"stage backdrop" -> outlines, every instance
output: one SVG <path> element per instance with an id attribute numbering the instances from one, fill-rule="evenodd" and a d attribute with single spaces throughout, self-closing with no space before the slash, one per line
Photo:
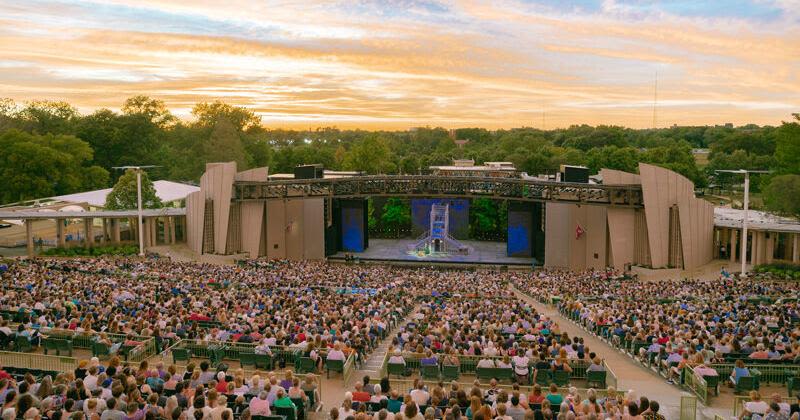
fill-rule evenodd
<path id="1" fill-rule="evenodd" d="M 416 238 L 420 236 L 430 228 L 430 213 L 432 204 L 449 204 L 449 231 L 450 235 L 459 240 L 463 240 L 468 239 L 469 231 L 469 213 L 470 203 L 468 199 L 411 199 L 412 232 L 412 236 Z"/>
<path id="2" fill-rule="evenodd" d="M 339 200 L 341 224 L 339 237 L 341 241 L 340 250 L 348 252 L 363 252 L 368 246 L 368 242 L 366 200 L 360 199 L 351 199 L 347 200 Z"/>
<path id="3" fill-rule="evenodd" d="M 542 264 L 544 256 L 543 250 L 544 242 L 544 236 L 541 227 L 541 217 L 542 205 L 539 203 L 531 203 L 509 202 L 508 211 L 508 216 L 507 255 L 513 257 L 531 257 L 535 258 L 537 263 Z"/>

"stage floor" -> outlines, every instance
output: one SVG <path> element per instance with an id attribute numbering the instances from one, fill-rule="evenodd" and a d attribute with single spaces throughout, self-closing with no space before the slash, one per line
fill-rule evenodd
<path id="1" fill-rule="evenodd" d="M 408 253 L 407 247 L 414 243 L 414 239 L 376 239 L 370 238 L 368 249 L 360 253 L 349 253 L 363 260 L 418 262 L 433 262 L 463 264 L 525 265 L 530 266 L 533 262 L 533 258 L 506 257 L 506 242 L 462 241 L 465 245 L 472 247 L 474 251 L 469 255 L 449 255 L 445 256 L 431 255 L 421 257 L 417 255 Z M 329 257 L 335 259 L 344 259 L 346 253 L 340 252 Z"/>

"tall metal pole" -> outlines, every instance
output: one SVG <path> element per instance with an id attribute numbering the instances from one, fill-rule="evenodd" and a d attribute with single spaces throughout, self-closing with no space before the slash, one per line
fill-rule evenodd
<path id="1" fill-rule="evenodd" d="M 137 169 L 137 195 L 138 217 L 138 226 L 139 248 L 139 256 L 144 256 L 143 224 L 142 205 L 141 182 L 141 169 Z"/>
<path id="2" fill-rule="evenodd" d="M 741 252 L 741 276 L 747 275 L 746 274 L 747 246 L 748 222 L 749 198 L 749 172 L 745 171 L 744 174 L 744 212 L 742 225 Z"/>

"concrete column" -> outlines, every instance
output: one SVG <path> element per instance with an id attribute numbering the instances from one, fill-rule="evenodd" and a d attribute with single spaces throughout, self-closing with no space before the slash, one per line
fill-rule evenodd
<path id="1" fill-rule="evenodd" d="M 145 247 L 146 248 L 150 246 L 149 240 L 150 234 L 149 224 L 150 222 L 149 218 L 144 218 L 143 221 L 142 227 L 143 243 Z"/>
<path id="2" fill-rule="evenodd" d="M 119 244 L 121 240 L 120 229 L 120 219 L 111 219 L 111 238 L 112 242 Z"/>
<path id="3" fill-rule="evenodd" d="M 56 247 L 64 247 L 65 245 L 64 219 L 55 219 L 56 229 Z"/>
<path id="4" fill-rule="evenodd" d="M 163 217 L 162 220 L 163 227 L 162 234 L 162 240 L 164 244 L 169 244 L 170 242 L 170 232 L 169 217 Z"/>
<path id="5" fill-rule="evenodd" d="M 735 263 L 738 247 L 738 243 L 737 239 L 738 229 L 729 229 L 730 250 L 731 248 L 730 255 L 730 261 Z"/>
<path id="6" fill-rule="evenodd" d="M 108 219 L 104 217 L 103 219 L 102 217 L 102 235 L 100 240 L 101 244 L 105 245 L 107 241 L 108 223 Z"/>
<path id="7" fill-rule="evenodd" d="M 185 234 L 186 230 L 184 224 L 184 218 L 182 217 L 175 217 L 175 223 L 176 229 L 179 228 L 181 229 L 181 234 L 176 236 L 180 241 L 184 242 L 186 241 Z"/>
<path id="8" fill-rule="evenodd" d="M 726 228 L 721 228 L 719 232 L 719 246 L 716 248 L 719 248 L 724 247 L 727 251 L 728 247 L 727 249 L 729 242 L 729 235 L 730 229 Z M 731 252 L 726 252 L 724 256 L 729 257 L 730 253 Z"/>
<path id="9" fill-rule="evenodd" d="M 715 228 L 713 237 L 714 237 L 713 243 L 714 243 L 713 253 L 712 254 L 714 259 L 719 259 L 720 257 L 720 249 L 722 242 L 722 233 L 723 229 L 716 229 Z"/>
<path id="10" fill-rule="evenodd" d="M 174 216 L 168 218 L 170 229 L 170 244 L 175 244 L 176 242 L 176 219 Z"/>
<path id="11" fill-rule="evenodd" d="M 33 258 L 34 256 L 34 251 L 33 228 L 33 220 L 28 219 L 24 221 L 26 230 L 26 234 L 27 256 Z"/>
<path id="12" fill-rule="evenodd" d="M 765 242 L 765 263 L 769 264 L 773 262 L 774 254 L 774 250 L 776 239 L 776 233 L 770 231 L 769 237 Z"/>
<path id="13" fill-rule="evenodd" d="M 766 237 L 765 232 L 757 231 L 758 240 L 756 252 L 758 259 L 757 258 L 758 264 L 764 264 L 765 259 Z"/>
<path id="14" fill-rule="evenodd" d="M 751 265 L 755 266 L 758 262 L 757 254 L 758 242 L 758 236 L 757 231 L 751 231 L 751 242 L 750 257 Z"/>
<path id="15" fill-rule="evenodd" d="M 150 239 L 151 241 L 151 246 L 156 246 L 158 243 L 158 218 L 152 218 L 151 221 L 151 227 L 150 225 L 151 231 Z"/>
<path id="16" fill-rule="evenodd" d="M 799 242 L 800 234 L 796 233 L 792 235 L 793 237 L 792 244 L 793 242 L 792 262 L 796 264 L 800 262 L 800 253 Z"/>
<path id="17" fill-rule="evenodd" d="M 139 236 L 137 221 L 135 218 L 128 218 L 129 234 L 130 232 L 129 239 L 131 240 L 137 243 L 138 243 L 138 234 Z"/>
<path id="18" fill-rule="evenodd" d="M 83 226 L 85 242 L 87 246 L 91 246 L 94 242 L 94 240 L 92 230 L 92 219 L 90 218 L 84 218 L 83 221 L 84 226 Z"/>

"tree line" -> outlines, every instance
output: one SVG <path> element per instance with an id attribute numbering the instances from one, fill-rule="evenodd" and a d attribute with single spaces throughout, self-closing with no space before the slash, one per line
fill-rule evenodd
<path id="1" fill-rule="evenodd" d="M 199 103 L 193 107 L 189 122 L 175 117 L 161 100 L 139 95 L 126 100 L 118 112 L 103 108 L 85 116 L 67 102 L 33 101 L 21 105 L 9 99 L 0 99 L 0 175 L 4 181 L 0 194 L 0 204 L 112 186 L 123 173 L 113 168 L 128 165 L 159 165 L 150 171 L 151 178 L 197 183 L 207 161 L 236 161 L 240 169 L 268 166 L 271 173 L 290 172 L 299 164 L 320 163 L 333 170 L 362 170 L 368 173 L 424 173 L 430 165 L 450 164 L 455 157 L 479 161 L 509 161 L 530 175 L 555 173 L 561 164 L 585 165 L 593 171 L 605 168 L 636 172 L 639 162 L 652 163 L 681 173 L 700 187 L 738 183 L 736 178 L 714 174 L 716 169 L 772 169 L 776 173 L 753 180 L 754 190 L 763 189 L 766 204 L 784 213 L 799 214 L 799 210 L 779 197 L 800 190 L 800 116 L 779 126 L 712 126 L 635 129 L 613 126 L 577 125 L 562 129 L 542 130 L 527 127 L 492 131 L 481 128 L 462 128 L 452 131 L 441 128 L 422 127 L 405 131 L 344 130 L 332 127 L 309 130 L 266 129 L 252 110 L 218 101 Z M 709 149 L 708 165 L 699 166 L 693 153 L 694 149 Z M 461 148 L 456 142 L 467 141 Z"/>

